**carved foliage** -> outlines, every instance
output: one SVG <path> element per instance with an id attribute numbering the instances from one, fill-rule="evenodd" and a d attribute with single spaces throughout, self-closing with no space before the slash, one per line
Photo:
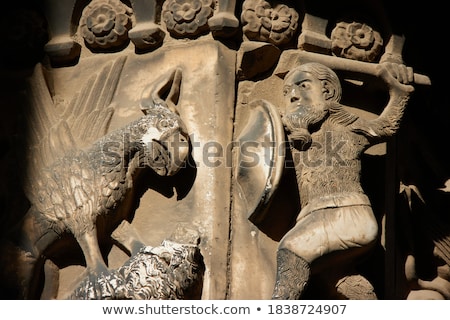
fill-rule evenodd
<path id="1" fill-rule="evenodd" d="M 132 11 L 131 9 L 118 0 L 93 0 L 84 10 L 80 22 L 80 27 L 81 33 L 87 45 L 91 48 L 102 48 L 100 49 L 114 48 L 122 46 L 128 41 L 128 31 L 132 25 L 131 17 Z"/>
<path id="2" fill-rule="evenodd" d="M 193 37 L 197 36 L 208 29 L 208 18 L 213 15 L 213 0 L 168 0 L 163 4 L 162 16 L 168 30 L 173 36 L 180 37 Z"/>
<path id="3" fill-rule="evenodd" d="M 346 22 L 338 22 L 336 25 L 331 34 L 332 46 L 332 50 L 335 55 L 341 57 L 368 62 L 374 62 L 379 56 L 383 46 L 383 40 L 379 32 L 376 31 L 366 24 L 357 22 L 348 23 Z"/>
<path id="4" fill-rule="evenodd" d="M 277 4 L 273 7 L 270 3 L 263 0 L 246 0 L 243 4 L 243 8 L 241 16 L 241 21 L 243 25 L 243 32 L 246 37 L 251 40 L 269 42 L 277 45 L 281 45 L 289 42 L 297 30 L 299 17 L 298 13 L 294 9 L 282 4 Z"/>

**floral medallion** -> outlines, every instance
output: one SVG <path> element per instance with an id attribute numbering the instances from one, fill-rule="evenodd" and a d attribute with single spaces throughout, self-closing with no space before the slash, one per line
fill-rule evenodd
<path id="1" fill-rule="evenodd" d="M 162 11 L 162 16 L 168 30 L 173 36 L 180 37 L 194 37 L 208 30 L 208 18 L 213 15 L 213 6 L 214 2 L 211 0 L 169 0 L 164 3 Z"/>
<path id="2" fill-rule="evenodd" d="M 246 0 L 243 4 L 243 8 L 241 16 L 241 20 L 243 25 L 243 34 L 250 40 L 269 42 L 276 45 L 281 45 L 289 42 L 297 30 L 299 16 L 295 9 L 289 7 L 283 4 L 277 4 L 273 8 L 271 4 L 263 0 Z"/>
<path id="3" fill-rule="evenodd" d="M 333 53 L 337 56 L 367 62 L 374 62 L 379 56 L 383 46 L 383 40 L 380 34 L 369 26 L 365 24 L 357 22 L 348 23 L 346 22 L 339 22 L 333 30 L 331 34 L 332 48 Z"/>
<path id="4" fill-rule="evenodd" d="M 96 49 L 96 48 L 105 49 L 120 47 L 127 43 L 128 39 L 128 32 L 132 25 L 131 16 L 133 10 L 118 0 L 94 0 L 84 9 L 80 21 L 80 27 L 81 33 L 87 45 L 91 48 Z"/>

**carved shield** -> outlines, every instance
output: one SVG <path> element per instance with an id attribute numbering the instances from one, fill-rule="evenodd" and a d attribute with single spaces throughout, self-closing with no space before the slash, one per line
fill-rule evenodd
<path id="1" fill-rule="evenodd" d="M 264 100 L 255 100 L 249 104 L 247 114 L 247 120 L 240 124 L 242 127 L 237 137 L 237 142 L 239 147 L 236 153 L 235 174 L 239 194 L 245 204 L 248 219 L 255 224 L 259 223 L 264 219 L 266 210 L 274 194 L 278 187 L 284 168 L 285 150 L 283 125 L 282 125 L 280 116 L 275 106 Z"/>

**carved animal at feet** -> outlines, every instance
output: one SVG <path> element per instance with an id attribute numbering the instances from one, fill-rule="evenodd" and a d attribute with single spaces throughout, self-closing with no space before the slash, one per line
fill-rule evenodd
<path id="1" fill-rule="evenodd" d="M 142 117 L 117 130 L 107 132 L 114 109 L 111 104 L 125 60 L 121 57 L 105 66 L 100 73 L 91 77 L 82 90 L 59 116 L 47 88 L 41 67 L 37 67 L 32 80 L 31 95 L 34 108 L 30 123 L 31 128 L 30 157 L 27 175 L 26 193 L 31 205 L 16 234 L 16 245 L 21 249 L 20 264 L 16 279 L 21 283 L 23 298 L 39 298 L 39 274 L 42 270 L 46 255 L 55 242 L 68 234 L 73 236 L 81 248 L 86 264 L 86 270 L 93 278 L 109 273 L 98 239 L 98 223 L 106 221 L 112 230 L 124 220 L 131 220 L 132 204 L 136 197 L 135 186 L 147 171 L 152 170 L 160 176 L 172 176 L 182 167 L 189 152 L 188 135 L 180 118 L 162 98 L 146 106 Z M 163 89 L 171 88 L 170 97 L 178 93 L 181 77 L 178 68 L 156 84 L 156 98 Z"/>
<path id="2" fill-rule="evenodd" d="M 102 275 L 93 281 L 89 278 L 84 279 L 74 291 L 66 299 L 98 300 L 120 299 L 147 300 L 165 300 L 198 299 L 201 295 L 201 290 L 204 268 L 203 259 L 198 246 L 194 244 L 182 244 L 171 241 L 165 239 L 159 247 L 144 246 L 127 261 L 123 266 L 107 275 Z M 99 288 L 93 288 L 93 283 L 99 283 Z"/>

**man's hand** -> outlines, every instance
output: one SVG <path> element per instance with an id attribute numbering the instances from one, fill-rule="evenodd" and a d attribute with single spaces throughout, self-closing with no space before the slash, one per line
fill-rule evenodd
<path id="1" fill-rule="evenodd" d="M 402 64 L 399 64 L 386 62 L 378 65 L 377 68 L 378 74 L 388 85 L 392 89 L 399 89 L 402 91 L 410 93 L 414 91 L 414 87 L 409 84 L 414 82 L 414 76 L 413 69 Z"/>

